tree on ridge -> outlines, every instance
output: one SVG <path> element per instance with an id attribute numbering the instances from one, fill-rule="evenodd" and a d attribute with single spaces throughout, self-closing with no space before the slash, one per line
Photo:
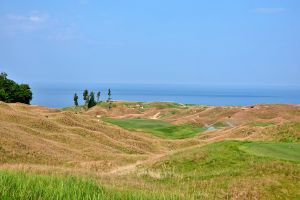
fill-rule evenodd
<path id="1" fill-rule="evenodd" d="M 111 90 L 109 87 L 108 92 L 108 98 L 107 102 L 109 103 L 109 108 L 108 106 L 109 110 L 112 108 L 112 101 L 111 94 L 112 96 Z"/>
<path id="2" fill-rule="evenodd" d="M 89 93 L 87 89 L 85 89 L 83 93 L 83 100 L 85 101 L 85 105 L 87 105 L 89 101 Z"/>
<path id="3" fill-rule="evenodd" d="M 74 95 L 73 101 L 74 99 L 74 103 L 77 108 L 78 104 L 78 96 L 76 92 Z"/>
<path id="4" fill-rule="evenodd" d="M 88 102 L 87 106 L 88 104 L 88 108 L 90 108 L 96 105 L 98 103 L 95 101 L 95 97 L 94 92 L 91 92 L 88 99 L 89 99 Z"/>
<path id="5" fill-rule="evenodd" d="M 99 90 L 97 93 L 97 102 L 99 103 L 100 102 L 100 98 L 101 92 Z"/>

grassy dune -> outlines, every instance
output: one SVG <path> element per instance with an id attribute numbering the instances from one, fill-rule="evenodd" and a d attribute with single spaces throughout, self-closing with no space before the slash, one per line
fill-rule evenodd
<path id="1" fill-rule="evenodd" d="M 43 175 L 29 174 L 18 172 L 0 171 L 0 198 L 3 199 L 68 199 L 95 199 L 99 198 L 104 199 L 108 199 L 109 195 L 103 189 L 93 182 L 74 177 L 56 177 Z"/>
<path id="2" fill-rule="evenodd" d="M 261 157 L 245 151 L 244 147 L 259 145 L 263 146 L 271 143 L 230 141 L 224 141 L 210 144 L 189 149 L 179 152 L 156 163 L 150 166 L 145 166 L 139 169 L 136 175 L 124 175 L 113 179 L 115 183 L 114 189 L 101 186 L 93 180 L 70 176 L 59 176 L 39 175 L 31 173 L 0 171 L 0 199 L 112 199 L 126 199 L 130 200 L 141 199 L 242 199 L 300 199 L 299 187 L 300 161 L 288 162 L 272 155 Z M 284 151 L 289 154 L 299 153 L 299 144 L 288 144 L 295 147 Z M 285 142 L 280 145 L 272 146 L 275 151 L 284 148 Z"/>
<path id="3" fill-rule="evenodd" d="M 92 180 L 69 176 L 57 176 L 41 175 L 30 173 L 6 171 L 0 171 L 0 199 L 5 200 L 27 200 L 31 199 L 36 200 L 36 199 L 59 200 L 72 200 L 76 199 L 89 200 L 94 200 L 98 199 L 105 200 L 134 200 L 147 199 L 151 200 L 170 199 L 179 199 L 175 196 L 169 196 L 152 192 L 123 191 L 119 191 L 115 189 L 103 188 L 99 184 Z"/>
<path id="4" fill-rule="evenodd" d="M 199 127 L 194 126 L 189 124 L 178 125 L 174 125 L 170 123 L 163 121 L 159 120 L 147 119 L 119 119 L 105 118 L 104 121 L 114 124 L 126 129 L 133 130 L 133 129 L 140 130 L 159 136 L 163 138 L 176 139 L 181 139 L 191 137 L 206 130 L 205 128 Z"/>
<path id="5" fill-rule="evenodd" d="M 115 107 L 111 110 L 99 105 L 87 111 L 82 108 L 64 110 L 18 104 L 8 104 L 0 102 L 0 199 L 150 199 L 296 199 L 300 199 L 300 146 L 300 105 L 259 105 L 248 107 L 224 107 L 184 105 L 165 103 L 115 102 Z M 210 131 L 204 131 L 209 125 L 217 128 Z"/>
<path id="6" fill-rule="evenodd" d="M 251 146 L 262 145 L 260 142 L 254 142 L 224 141 L 190 149 L 171 156 L 155 164 L 144 171 L 142 176 L 146 182 L 155 188 L 159 185 L 163 185 L 167 190 L 171 190 L 183 193 L 187 198 L 194 199 L 289 199 L 300 199 L 300 184 L 299 180 L 300 176 L 300 160 L 295 160 L 292 162 L 283 161 L 280 156 L 275 157 L 272 153 L 265 157 L 257 156 L 244 151 L 243 146 L 251 144 Z M 288 144 L 295 147 L 284 151 L 289 155 L 300 155 L 299 144 Z M 281 151 L 285 144 L 273 146 L 274 151 Z"/>

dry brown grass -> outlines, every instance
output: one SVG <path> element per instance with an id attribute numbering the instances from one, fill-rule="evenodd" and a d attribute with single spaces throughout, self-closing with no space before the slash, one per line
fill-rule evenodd
<path id="1" fill-rule="evenodd" d="M 112 126 L 99 122 L 93 116 L 49 109 L 44 107 L 21 105 L 23 104 L 7 104 L 0 102 L 0 162 L 7 165 L 24 164 L 55 166 L 70 168 L 92 170 L 97 172 L 102 171 L 107 171 L 115 167 L 132 163 L 144 159 L 150 154 L 167 150 L 162 141 L 153 136 L 142 133 L 134 133 Z"/>
<path id="2" fill-rule="evenodd" d="M 192 106 L 176 108 L 172 107 L 164 107 L 160 108 L 152 107 L 142 110 L 137 103 L 126 103 L 126 107 L 122 102 L 118 102 L 116 107 L 109 111 L 105 108 L 98 106 L 90 110 L 77 112 L 71 111 L 65 111 L 38 106 L 31 106 L 20 104 L 7 104 L 0 101 L 0 168 L 48 173 L 79 174 L 83 175 L 100 176 L 104 183 L 111 183 L 118 186 L 123 183 L 128 185 L 152 189 L 150 184 L 143 181 L 136 181 L 136 177 L 148 175 L 155 179 L 159 180 L 163 175 L 155 170 L 145 171 L 147 167 L 164 160 L 179 152 L 187 152 L 200 146 L 220 141 L 229 140 L 280 140 L 288 138 L 298 141 L 300 137 L 300 107 L 296 105 L 257 105 L 253 107 L 236 107 Z M 233 127 L 228 126 L 217 130 L 200 134 L 192 138 L 179 140 L 170 140 L 162 139 L 147 133 L 131 131 L 103 122 L 97 115 L 119 118 L 134 118 L 138 117 L 151 119 L 153 117 L 176 124 L 188 123 L 202 125 L 208 125 L 220 122 L 232 124 Z M 227 192 L 230 191 L 230 199 L 259 199 L 262 193 L 255 183 L 268 184 L 265 178 L 263 182 L 245 177 L 245 180 L 237 180 L 230 185 Z M 207 181 L 198 182 L 194 185 L 207 188 L 207 193 L 200 194 L 203 196 L 208 195 L 211 182 Z M 263 126 L 255 125 L 256 122 L 263 123 L 270 123 L 270 126 Z M 219 195 L 225 196 L 220 189 Z M 160 188 L 168 187 L 162 184 Z M 240 189 L 240 182 L 244 183 Z"/>
<path id="3" fill-rule="evenodd" d="M 51 170 L 54 168 L 64 171 L 85 171 L 99 173 L 106 173 L 112 170 L 116 170 L 121 167 L 134 164 L 150 158 L 154 155 L 164 153 L 170 150 L 200 143 L 195 139 L 189 139 L 180 141 L 164 140 L 148 134 L 141 132 L 128 131 L 118 127 L 103 122 L 94 116 L 93 110 L 83 113 L 79 113 L 64 111 L 38 106 L 30 106 L 22 104 L 7 104 L 0 101 L 0 163 L 2 168 L 24 168 L 33 170 L 42 168 Z M 110 113 L 114 115 L 124 111 L 123 109 Z"/>

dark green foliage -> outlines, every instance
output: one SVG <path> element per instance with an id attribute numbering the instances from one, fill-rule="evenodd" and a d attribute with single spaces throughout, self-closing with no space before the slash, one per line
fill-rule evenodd
<path id="1" fill-rule="evenodd" d="M 32 93 L 30 89 L 29 85 L 25 84 L 18 84 L 12 80 L 8 79 L 6 73 L 1 73 L 0 76 L 0 101 L 8 102 L 9 103 L 13 103 L 17 102 L 29 104 L 32 99 Z"/>
<path id="2" fill-rule="evenodd" d="M 78 106 L 78 96 L 75 92 L 74 97 L 75 98 L 73 98 L 75 106 Z"/>
<path id="3" fill-rule="evenodd" d="M 83 99 L 86 100 L 87 100 L 87 98 L 89 93 L 87 89 L 85 89 L 83 93 Z"/>
<path id="4" fill-rule="evenodd" d="M 4 101 L 6 98 L 6 94 L 4 89 L 2 88 L 0 88 L 0 100 Z"/>
<path id="5" fill-rule="evenodd" d="M 111 109 L 112 107 L 112 97 L 111 99 L 112 92 L 111 94 L 111 89 L 109 89 L 108 92 L 108 98 L 107 102 L 109 103 L 109 107 L 107 108 Z"/>
<path id="6" fill-rule="evenodd" d="M 88 108 L 90 108 L 96 105 L 97 103 L 95 100 L 94 92 L 91 92 L 88 99 L 89 99 L 88 102 Z"/>
<path id="7" fill-rule="evenodd" d="M 95 92 L 90 92 L 90 95 L 89 92 L 86 88 L 83 93 L 83 99 L 85 102 L 85 104 L 86 108 L 90 108 L 96 105 L 100 102 L 100 99 L 101 93 L 102 92 L 98 91 L 95 98 Z M 108 92 L 108 100 L 107 98 L 108 108 L 111 109 L 112 107 L 112 101 L 111 94 L 112 96 L 111 89 L 109 89 Z M 78 103 L 78 97 L 76 93 L 74 96 L 74 103 L 77 107 Z M 1 96 L 1 92 L 0 90 L 0 94 Z M 76 101 L 75 99 L 76 97 Z M 76 103 L 77 101 L 77 105 Z"/>
<path id="8" fill-rule="evenodd" d="M 101 93 L 99 90 L 97 93 L 97 102 L 99 102 L 100 101 L 100 97 Z"/>
<path id="9" fill-rule="evenodd" d="M 108 101 L 107 99 L 108 102 L 112 100 L 111 98 L 112 92 L 111 94 L 111 89 L 108 89 Z"/>
<path id="10" fill-rule="evenodd" d="M 87 105 L 89 101 L 89 93 L 87 89 L 85 89 L 83 93 L 83 98 L 85 102 L 85 105 Z"/>

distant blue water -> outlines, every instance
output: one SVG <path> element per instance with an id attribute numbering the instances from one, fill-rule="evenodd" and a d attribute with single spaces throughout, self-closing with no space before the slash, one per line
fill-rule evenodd
<path id="1" fill-rule="evenodd" d="M 42 105 L 54 108 L 59 108 L 73 105 L 73 96 L 75 92 L 79 95 L 80 103 L 82 103 L 82 93 L 85 88 L 96 92 L 100 90 L 101 92 L 101 100 L 107 100 L 107 89 L 111 87 L 113 100 L 144 101 L 148 102 L 157 101 L 168 101 L 189 104 L 218 105 L 241 105 L 264 104 L 279 103 L 296 104 L 300 104 L 300 87 L 252 87 L 212 86 L 186 85 L 150 85 L 128 84 L 91 84 L 87 85 L 81 84 L 64 84 L 60 85 L 48 84 L 32 85 L 33 97 L 32 104 Z"/>

